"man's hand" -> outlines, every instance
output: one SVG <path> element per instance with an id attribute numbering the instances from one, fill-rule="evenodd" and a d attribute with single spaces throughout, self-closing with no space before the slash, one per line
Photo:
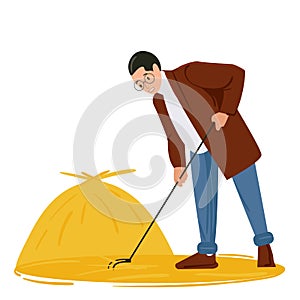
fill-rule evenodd
<path id="1" fill-rule="evenodd" d="M 188 176 L 186 171 L 181 179 L 179 179 L 179 178 L 185 168 L 183 167 L 175 167 L 174 170 L 174 180 L 176 183 L 177 181 L 179 186 L 183 186 L 182 185 L 186 180 Z"/>
<path id="2" fill-rule="evenodd" d="M 224 127 L 227 121 L 229 116 L 225 113 L 219 112 L 217 113 L 212 116 L 211 121 L 215 123 L 216 130 L 218 131 L 223 127 Z"/>

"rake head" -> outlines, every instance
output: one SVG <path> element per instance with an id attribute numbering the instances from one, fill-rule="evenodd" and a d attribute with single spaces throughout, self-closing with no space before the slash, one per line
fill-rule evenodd
<path id="1" fill-rule="evenodd" d="M 117 259 L 113 261 L 112 261 L 109 263 L 107 268 L 109 269 L 113 269 L 118 265 L 124 263 L 131 263 L 131 258 L 121 258 Z"/>

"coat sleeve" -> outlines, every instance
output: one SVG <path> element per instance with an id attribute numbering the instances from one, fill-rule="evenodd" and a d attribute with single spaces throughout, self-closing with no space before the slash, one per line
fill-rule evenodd
<path id="1" fill-rule="evenodd" d="M 241 99 L 244 83 L 245 71 L 239 67 L 234 65 L 226 64 L 205 63 L 201 62 L 194 62 L 187 65 L 185 71 L 187 79 L 193 84 L 200 87 L 204 89 L 217 89 L 223 91 L 223 100 L 220 107 L 220 111 L 231 115 L 235 114 Z"/>
<path id="2" fill-rule="evenodd" d="M 186 167 L 185 150 L 185 146 L 178 134 L 168 114 L 162 95 L 156 94 L 154 97 L 153 102 L 167 137 L 168 143 L 168 151 L 170 160 L 173 167 Z"/>

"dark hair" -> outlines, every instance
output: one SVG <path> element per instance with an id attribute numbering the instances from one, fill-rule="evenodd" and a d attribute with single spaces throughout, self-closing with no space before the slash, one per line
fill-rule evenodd
<path id="1" fill-rule="evenodd" d="M 145 51 L 139 51 L 132 56 L 129 62 L 128 67 L 130 75 L 132 75 L 138 68 L 143 67 L 144 67 L 146 71 L 154 70 L 153 69 L 153 64 L 156 64 L 159 68 L 161 71 L 161 66 L 159 61 L 157 57 L 153 54 L 149 52 Z"/>

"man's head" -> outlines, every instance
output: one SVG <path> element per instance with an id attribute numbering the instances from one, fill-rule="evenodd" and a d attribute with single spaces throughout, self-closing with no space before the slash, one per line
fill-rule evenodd
<path id="1" fill-rule="evenodd" d="M 153 54 L 149 52 L 145 51 L 139 51 L 132 56 L 129 62 L 128 66 L 129 72 L 134 82 L 135 88 L 140 91 L 143 90 L 149 93 L 154 94 L 158 92 L 161 85 L 161 66 L 159 61 L 157 57 Z"/>

